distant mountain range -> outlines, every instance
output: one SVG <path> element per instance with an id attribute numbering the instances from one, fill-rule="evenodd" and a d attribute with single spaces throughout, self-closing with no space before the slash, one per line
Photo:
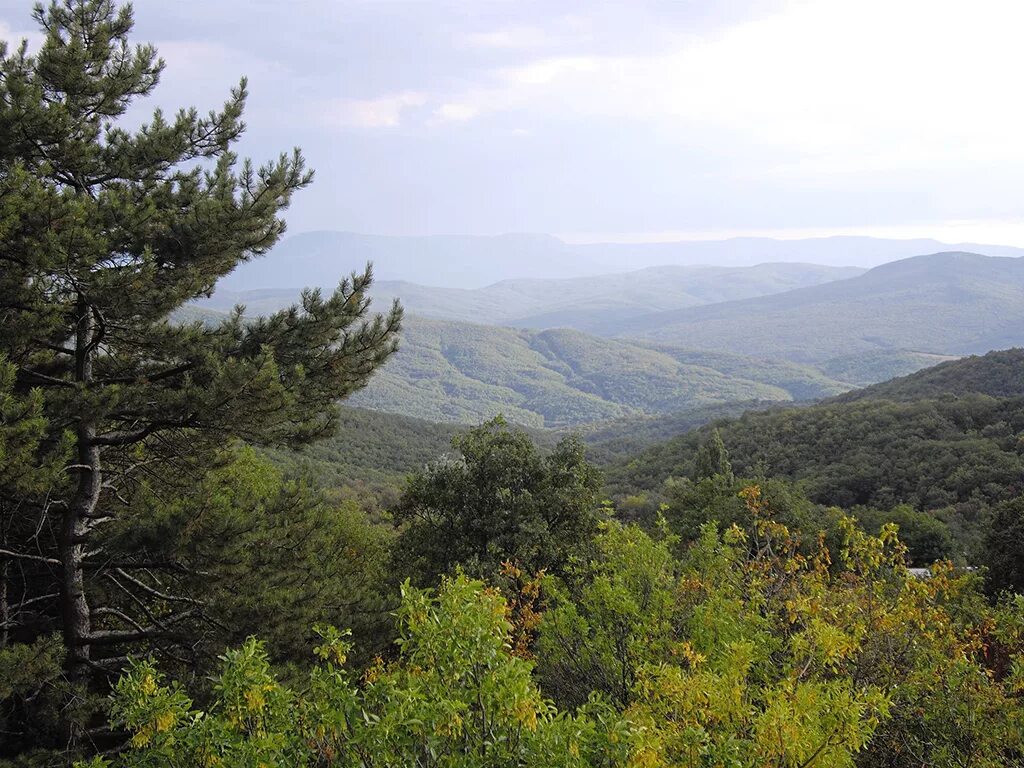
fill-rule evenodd
<path id="1" fill-rule="evenodd" d="M 376 281 L 370 293 L 375 301 L 386 305 L 396 298 L 413 314 L 441 319 L 527 328 L 571 328 L 613 336 L 625 320 L 656 312 L 761 296 L 856 276 L 866 271 L 857 267 L 834 267 L 797 263 L 769 263 L 748 267 L 651 267 L 627 273 L 574 278 L 505 280 L 477 289 L 426 286 L 404 281 Z M 224 311 L 243 303 L 252 314 L 271 312 L 294 302 L 299 292 L 295 288 L 238 291 L 219 289 L 211 299 L 198 303 L 203 307 Z"/>
<path id="2" fill-rule="evenodd" d="M 961 252 L 947 252 L 906 259 L 876 267 L 860 276 L 762 297 L 649 314 L 622 322 L 619 335 L 707 350 L 726 350 L 738 354 L 816 363 L 843 356 L 910 350 L 935 355 L 965 355 L 1024 344 L 1024 259 L 999 258 Z"/>
<path id="3" fill-rule="evenodd" d="M 242 266 L 221 281 L 221 288 L 234 291 L 273 288 L 333 287 L 341 277 L 374 261 L 377 278 L 452 288 L 477 288 L 508 279 L 535 278 L 568 278 L 626 272 L 648 267 L 690 265 L 750 266 L 767 262 L 798 262 L 832 266 L 858 266 L 864 268 L 925 253 L 954 250 L 970 251 L 993 256 L 1023 256 L 1024 249 L 995 245 L 967 244 L 950 245 L 931 240 L 893 240 L 862 237 L 839 237 L 793 240 L 762 238 L 737 238 L 727 240 L 624 244 L 570 244 L 549 235 L 514 234 L 488 237 L 456 236 L 398 237 L 324 231 L 288 236 L 265 257 Z"/>
<path id="4" fill-rule="evenodd" d="M 481 288 L 434 288 L 405 281 L 379 281 L 371 294 L 379 307 L 398 297 L 409 312 L 399 352 L 350 403 L 355 406 L 448 423 L 476 423 L 502 412 L 514 422 L 533 427 L 562 427 L 676 414 L 740 401 L 787 402 L 826 398 L 966 355 L 1024 344 L 1024 259 L 959 252 L 945 252 L 894 261 L 869 269 L 782 262 L 743 267 L 663 266 L 590 277 L 504 280 Z M 204 319 L 242 302 L 250 314 L 266 314 L 296 301 L 298 289 L 279 286 L 245 291 L 222 289 L 180 316 Z M 314 283 L 300 260 L 293 271 L 305 282 Z"/>

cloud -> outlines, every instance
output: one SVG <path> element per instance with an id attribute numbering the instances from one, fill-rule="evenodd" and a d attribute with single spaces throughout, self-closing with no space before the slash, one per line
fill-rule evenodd
<path id="1" fill-rule="evenodd" d="M 487 32 L 479 32 L 466 35 L 465 40 L 467 44 L 473 47 L 499 49 L 523 49 L 536 48 L 550 43 L 551 39 L 547 32 L 539 27 L 520 25 L 515 25 L 501 28 Z"/>
<path id="2" fill-rule="evenodd" d="M 400 125 L 405 110 L 424 105 L 427 100 L 426 94 L 414 91 L 406 91 L 368 99 L 349 99 L 345 98 L 332 100 L 321 107 L 321 116 L 327 124 L 337 127 L 377 128 L 391 128 Z"/>
<path id="3" fill-rule="evenodd" d="M 434 115 L 437 121 L 446 122 L 458 122 L 470 120 L 479 114 L 479 107 L 470 104 L 452 103 L 444 103 L 434 111 Z"/>
<path id="4" fill-rule="evenodd" d="M 535 60 L 521 65 L 500 68 L 488 73 L 485 83 L 453 94 L 451 99 L 446 99 L 434 113 L 435 122 L 462 122 L 491 113 L 535 109 L 546 109 L 544 102 L 551 94 L 553 89 L 557 94 L 572 86 L 573 79 L 583 75 L 587 77 L 598 70 L 601 63 L 599 59 L 588 57 L 550 57 Z"/>
<path id="5" fill-rule="evenodd" d="M 1016 97 L 1018 73 L 1024 70 L 1024 51 L 1017 38 L 1024 23 L 1024 3 L 1014 0 L 861 0 L 792 0 L 774 14 L 721 29 L 707 37 L 678 36 L 674 45 L 643 55 L 546 56 L 477 74 L 468 86 L 432 95 L 434 122 L 463 122 L 500 113 L 528 114 L 535 119 L 606 118 L 645 122 L 683 142 L 710 137 L 716 147 L 750 146 L 779 174 L 877 172 L 895 168 L 970 167 L 1010 158 L 1023 163 L 1024 102 Z M 511 28 L 477 38 L 480 44 L 509 46 L 541 39 L 535 29 Z"/>
<path id="6" fill-rule="evenodd" d="M 35 29 L 29 30 L 18 29 L 10 23 L 0 18 L 0 41 L 6 42 L 8 52 L 16 51 L 23 40 L 27 40 L 29 53 L 33 54 L 37 52 L 41 46 L 44 40 L 44 35 Z"/>

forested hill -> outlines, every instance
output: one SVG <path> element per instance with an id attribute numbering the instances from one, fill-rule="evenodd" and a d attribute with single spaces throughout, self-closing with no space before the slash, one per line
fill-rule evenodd
<path id="1" fill-rule="evenodd" d="M 692 476 L 698 451 L 717 427 L 737 475 L 752 476 L 758 473 L 803 482 L 812 501 L 849 508 L 862 504 L 882 510 L 904 503 L 935 514 L 968 532 L 972 526 L 980 526 L 991 505 L 1024 493 L 1024 355 L 1016 349 L 942 365 L 863 392 L 861 398 L 851 402 L 839 399 L 803 408 L 745 413 L 679 436 L 608 468 L 609 487 L 618 496 L 644 491 L 657 493 L 668 478 Z M 993 393 L 1014 394 L 1010 397 L 992 397 Z"/>
<path id="2" fill-rule="evenodd" d="M 980 353 L 1024 343 L 1024 259 L 981 256 L 973 253 L 949 252 L 911 258 L 879 266 L 858 277 L 773 295 L 649 315 L 624 323 L 622 334 L 701 349 L 726 349 L 739 354 L 774 356 L 804 362 L 820 362 L 837 356 L 898 350 L 955 355 Z"/>
<path id="3" fill-rule="evenodd" d="M 614 335 L 623 320 L 655 312 L 767 295 L 861 275 L 866 270 L 856 267 L 835 267 L 801 263 L 766 263 L 747 267 L 698 266 L 659 266 L 625 273 L 563 279 L 530 279 L 504 280 L 479 289 L 435 288 L 404 282 L 381 281 L 374 286 L 373 297 L 386 303 L 396 298 L 412 313 L 436 318 L 528 328 L 570 328 L 603 335 Z"/>
<path id="4" fill-rule="evenodd" d="M 850 402 L 867 399 L 880 400 L 910 401 L 936 397 L 981 394 L 999 398 L 1024 396 L 1024 348 L 1013 348 L 946 362 L 911 374 L 843 394 L 835 398 L 835 402 Z"/>
<path id="5" fill-rule="evenodd" d="M 555 427 L 604 421 L 629 416 L 683 411 L 697 406 L 741 400 L 786 401 L 826 397 L 850 389 L 848 384 L 830 379 L 814 369 L 784 362 L 774 362 L 723 354 L 697 353 L 669 348 L 651 348 L 632 342 L 593 337 L 573 330 L 530 331 L 408 317 L 404 325 L 400 350 L 374 377 L 367 388 L 350 399 L 352 405 L 441 422 L 476 423 L 502 413 L 512 422 L 533 427 Z"/>

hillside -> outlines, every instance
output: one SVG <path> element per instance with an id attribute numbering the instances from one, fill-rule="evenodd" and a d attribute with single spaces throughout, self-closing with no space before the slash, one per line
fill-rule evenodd
<path id="1" fill-rule="evenodd" d="M 815 366 L 827 377 L 862 387 L 908 375 L 920 370 L 948 361 L 959 359 L 955 356 L 898 350 L 881 350 L 872 352 L 863 352 L 831 358 Z"/>
<path id="2" fill-rule="evenodd" d="M 529 279 L 507 280 L 474 290 L 432 288 L 401 282 L 380 282 L 374 287 L 373 297 L 388 301 L 398 297 L 411 313 L 438 318 L 528 328 L 572 328 L 598 334 L 614 334 L 622 320 L 660 311 L 760 296 L 828 282 L 862 274 L 864 270 L 856 267 L 829 267 L 811 264 L 777 263 L 743 267 L 668 266 L 648 268 L 627 273 L 554 280 Z"/>
<path id="3" fill-rule="evenodd" d="M 999 258 L 955 251 L 916 257 L 879 266 L 857 277 L 757 298 L 653 314 L 625 322 L 622 335 L 710 350 L 726 349 L 735 353 L 822 363 L 838 357 L 907 350 L 925 354 L 964 355 L 1020 344 L 1024 339 L 1024 259 Z"/>
<path id="4" fill-rule="evenodd" d="M 409 317 L 403 331 L 401 349 L 350 403 L 354 406 L 407 415 L 439 422 L 477 423 L 500 413 L 516 423 L 536 427 L 553 427 L 605 421 L 624 417 L 685 411 L 696 406 L 746 400 L 785 401 L 830 396 L 850 388 L 804 366 L 759 361 L 730 355 L 696 354 L 678 350 L 651 348 L 623 341 L 594 337 L 572 330 L 529 331 Z"/>
<path id="5" fill-rule="evenodd" d="M 373 505 L 393 499 L 409 473 L 416 471 L 450 451 L 452 437 L 462 430 L 458 425 L 432 423 L 400 415 L 361 410 L 344 405 L 340 410 L 339 427 L 333 436 L 298 449 L 275 448 L 266 450 L 275 463 L 295 474 L 310 478 L 317 486 L 361 495 L 365 503 Z M 535 439 L 544 440 L 545 434 L 534 434 Z"/>
<path id="6" fill-rule="evenodd" d="M 755 401 L 734 401 L 700 406 L 673 413 L 654 416 L 634 416 L 611 421 L 571 428 L 572 432 L 579 435 L 587 445 L 587 455 L 589 460 L 602 467 L 614 465 L 632 458 L 649 448 L 715 421 L 738 417 L 749 411 L 762 411 L 770 409 L 805 407 L 806 403 Z"/>
<path id="7" fill-rule="evenodd" d="M 613 464 L 608 470 L 609 490 L 617 496 L 642 492 L 658 494 L 668 478 L 691 476 L 697 452 L 714 427 L 718 429 L 736 472 L 749 477 L 760 472 L 802 483 L 813 502 L 849 508 L 860 505 L 885 510 L 902 503 L 935 514 L 949 526 L 966 548 L 976 547 L 991 505 L 1024 492 L 1024 351 L 1016 349 L 951 362 L 823 403 L 805 407 L 746 413 L 681 435 Z"/>
<path id="8" fill-rule="evenodd" d="M 860 275 L 865 270 L 854 267 L 833 267 L 796 263 L 777 263 L 743 267 L 672 266 L 648 268 L 631 272 L 561 279 L 532 279 L 504 280 L 478 289 L 426 286 L 407 281 L 376 280 L 370 296 L 383 305 L 397 299 L 413 314 L 440 319 L 531 328 L 567 327 L 607 335 L 615 334 L 623 320 L 654 312 L 766 295 Z M 267 313 L 295 301 L 299 290 L 287 288 L 265 288 L 245 291 L 218 290 L 212 298 L 199 302 L 199 306 L 224 311 L 243 303 L 252 314 Z"/>
<path id="9" fill-rule="evenodd" d="M 996 256 L 1024 256 L 1024 251 L 1006 246 L 966 244 L 953 246 L 933 240 L 892 240 L 864 237 L 838 237 L 786 240 L 763 238 L 738 238 L 715 241 L 571 244 L 550 235 L 514 234 L 495 236 L 381 236 L 332 231 L 317 231 L 288 236 L 265 257 L 243 265 L 222 280 L 219 287 L 234 291 L 274 288 L 329 287 L 337 283 L 340 276 L 363 268 L 368 260 L 374 262 L 379 280 L 400 280 L 425 285 L 440 285 L 457 288 L 477 288 L 507 279 L 544 279 L 589 276 L 621 272 L 625 264 L 634 269 L 672 265 L 750 266 L 767 262 L 800 262 L 842 267 L 852 266 L 871 267 L 898 259 L 945 250 L 965 250 Z"/>
<path id="10" fill-rule="evenodd" d="M 961 396 L 980 394 L 999 398 L 1024 396 L 1024 348 L 1013 348 L 946 362 L 913 374 L 859 389 L 836 397 L 835 402 L 851 402 L 870 399 L 877 400 L 908 401 L 949 396 Z"/>

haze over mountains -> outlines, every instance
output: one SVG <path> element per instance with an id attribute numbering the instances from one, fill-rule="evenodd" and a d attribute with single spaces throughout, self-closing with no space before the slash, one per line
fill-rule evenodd
<path id="1" fill-rule="evenodd" d="M 832 267 L 799 263 L 770 263 L 747 267 L 672 266 L 652 267 L 625 273 L 573 278 L 504 280 L 478 289 L 432 287 L 405 281 L 376 281 L 370 293 L 375 302 L 387 303 L 399 298 L 408 313 L 441 319 L 532 328 L 568 327 L 612 336 L 620 330 L 621 321 L 649 313 L 754 297 L 823 283 L 864 273 L 861 267 Z M 299 290 L 286 288 L 237 291 L 220 290 L 202 306 L 223 311 L 243 303 L 251 313 L 273 311 L 295 301 Z"/>
<path id="2" fill-rule="evenodd" d="M 921 256 L 921 250 L 943 246 L 932 241 L 894 241 L 854 238 L 790 241 L 758 240 L 618 246 L 571 246 L 546 236 L 391 238 L 332 233 L 312 233 L 291 238 L 266 259 L 245 266 L 225 281 L 229 286 L 195 307 L 197 312 L 222 312 L 243 303 L 250 315 L 270 313 L 297 300 L 299 285 L 332 286 L 345 273 L 375 259 L 378 278 L 370 296 L 379 308 L 397 298 L 408 311 L 400 351 L 350 403 L 355 406 L 447 423 L 477 423 L 500 413 L 514 422 L 532 427 L 563 427 L 677 415 L 689 424 L 693 410 L 741 403 L 802 402 L 824 398 L 963 356 L 1024 344 L 1024 249 L 982 246 L 986 254 L 946 250 Z M 445 271 L 461 269 L 474 277 L 532 273 L 543 277 L 502 279 L 480 287 L 459 286 Z M 840 263 L 869 264 L 909 252 L 914 255 L 868 268 Z M 586 271 L 606 263 L 619 271 L 588 275 Z M 765 257 L 782 260 L 742 266 L 723 266 Z M 715 266 L 684 263 L 689 260 L 718 260 Z M 446 283 L 442 289 L 415 281 Z"/>
<path id="3" fill-rule="evenodd" d="M 830 266 L 856 266 L 867 268 L 900 259 L 941 251 L 960 250 L 995 256 L 1023 256 L 1024 249 L 998 245 L 948 244 L 929 239 L 899 240 L 859 237 L 838 237 L 786 240 L 763 238 L 742 238 L 714 241 L 570 244 L 550 235 L 514 234 L 495 236 L 446 236 L 402 237 L 323 231 L 288 236 L 266 256 L 244 265 L 218 283 L 219 288 L 235 291 L 272 288 L 333 287 L 340 276 L 363 268 L 368 260 L 374 262 L 377 278 L 453 288 L 479 288 L 502 280 L 525 278 L 551 279 L 601 275 L 671 265 L 751 266 L 768 262 L 799 262 Z"/>
<path id="4" fill-rule="evenodd" d="M 1009 347 L 1024 342 L 1024 259 L 949 252 L 911 258 L 877 267 L 857 277 L 770 296 L 648 315 L 622 323 L 620 335 L 687 346 L 696 349 L 727 349 L 739 354 L 778 357 L 801 362 L 818 362 L 844 354 L 899 350 L 938 354 L 964 355 Z"/>

